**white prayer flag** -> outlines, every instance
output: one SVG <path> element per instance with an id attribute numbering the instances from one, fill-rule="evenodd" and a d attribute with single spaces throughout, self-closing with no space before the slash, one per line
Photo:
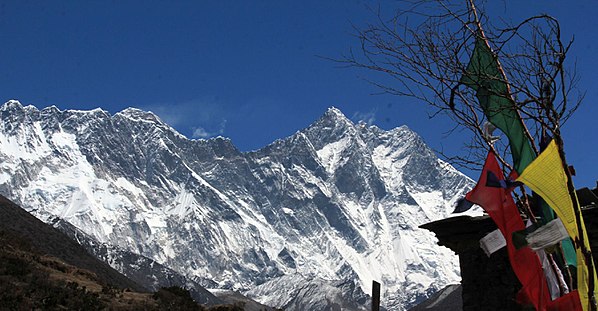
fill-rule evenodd
<path id="1" fill-rule="evenodd" d="M 480 246 L 484 251 L 488 257 L 493 253 L 506 246 L 506 241 L 503 235 L 498 228 L 488 234 L 480 240 Z"/>
<path id="2" fill-rule="evenodd" d="M 526 237 L 529 247 L 535 251 L 551 246 L 556 244 L 562 240 L 567 238 L 569 235 L 561 220 L 557 218 L 553 220 L 529 234 Z"/>

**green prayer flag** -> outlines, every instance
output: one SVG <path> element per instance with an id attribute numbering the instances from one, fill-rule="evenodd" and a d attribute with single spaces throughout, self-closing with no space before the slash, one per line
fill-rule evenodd
<path id="1" fill-rule="evenodd" d="M 561 246 L 565 256 L 564 255 L 565 259 L 567 265 L 577 267 L 577 259 L 575 255 L 575 250 L 572 239 L 568 238 L 569 239 L 564 240 L 561 242 Z"/>
<path id="2" fill-rule="evenodd" d="M 500 70 L 497 58 L 483 38 L 477 36 L 475 46 L 470 61 L 460 82 L 475 90 L 480 105 L 489 121 L 503 132 L 508 137 L 515 171 L 519 174 L 535 159 L 536 155 L 525 132 L 525 127 L 516 109 L 516 105 L 509 93 L 506 78 Z M 577 266 L 576 254 L 570 237 L 561 243 L 567 265 Z M 544 224 L 554 219 L 554 211 L 542 199 L 540 205 L 544 216 L 543 220 Z"/>
<path id="3" fill-rule="evenodd" d="M 515 107 L 515 103 L 510 96 L 505 78 L 499 69 L 499 65 L 496 57 L 482 38 L 477 38 L 474 50 L 470 61 L 467 67 L 466 72 L 461 79 L 461 82 L 476 91 L 476 96 L 485 114 L 489 121 L 503 132 L 508 137 L 515 170 L 520 174 L 533 160 L 536 156 L 529 140 L 525 134 L 525 127 Z"/>
<path id="4" fill-rule="evenodd" d="M 519 175 L 535 159 L 536 155 L 529 140 L 525 134 L 524 124 L 515 108 L 515 104 L 509 94 L 506 79 L 500 70 L 497 58 L 483 39 L 478 36 L 470 61 L 460 82 L 475 90 L 480 104 L 488 120 L 508 137 L 515 170 Z M 570 238 L 562 242 L 567 264 L 576 266 L 577 262 L 574 248 Z M 545 201 L 540 203 L 545 217 L 542 221 L 546 223 L 554 219 L 554 213 Z"/>

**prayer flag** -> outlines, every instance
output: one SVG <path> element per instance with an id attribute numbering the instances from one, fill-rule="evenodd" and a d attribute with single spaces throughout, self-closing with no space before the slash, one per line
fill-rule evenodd
<path id="1" fill-rule="evenodd" d="M 589 290 L 592 282 L 594 295 L 598 297 L 598 292 L 595 285 L 597 283 L 595 269 L 592 271 L 593 279 L 590 279 L 590 273 L 588 263 L 584 258 L 582 247 L 590 251 L 590 247 L 583 220 L 582 215 L 579 215 L 580 223 L 577 223 L 575 213 L 573 199 L 577 200 L 575 193 L 570 194 L 568 188 L 568 179 L 563 167 L 563 163 L 556 142 L 553 140 L 543 152 L 528 166 L 517 180 L 522 182 L 543 198 L 554 210 L 558 216 L 562 221 L 570 236 L 575 241 L 580 241 L 580 234 L 578 230 L 578 225 L 583 229 L 583 245 L 576 245 L 577 265 L 577 287 L 581 301 L 582 306 L 584 311 L 590 309 L 590 299 Z M 592 260 L 590 252 L 588 260 Z"/>
<path id="2" fill-rule="evenodd" d="M 525 134 L 525 127 L 515 107 L 515 104 L 508 91 L 506 79 L 500 70 L 498 60 L 488 45 L 483 38 L 477 38 L 473 52 L 465 74 L 461 77 L 461 82 L 476 91 L 476 96 L 488 120 L 503 132 L 508 137 L 515 170 L 520 174 L 527 165 L 532 162 L 536 155 L 528 139 Z"/>
<path id="3" fill-rule="evenodd" d="M 516 108 L 516 104 L 509 93 L 506 77 L 501 71 L 498 59 L 484 38 L 477 37 L 470 61 L 460 82 L 475 90 L 479 102 L 488 120 L 508 137 L 515 172 L 519 174 L 535 159 L 536 155 L 529 140 L 525 134 L 526 129 Z M 567 239 L 562 244 L 567 264 L 577 266 L 576 254 L 573 252 L 571 240 Z M 548 205 L 542 201 L 542 212 L 545 217 L 542 221 L 546 223 L 554 218 L 553 213 Z M 547 140 L 547 136 L 543 135 L 543 148 Z"/>
<path id="4" fill-rule="evenodd" d="M 484 236 L 480 241 L 480 246 L 484 251 L 488 257 L 495 252 L 502 248 L 506 246 L 506 240 L 498 228 Z"/>
<path id="5" fill-rule="evenodd" d="M 544 251 L 540 249 L 537 253 L 542 264 L 543 270 L 544 270 L 544 274 L 547 280 L 548 287 L 550 291 L 551 299 L 553 300 L 557 299 L 560 295 L 559 281 L 551 266 L 550 260 Z"/>
<path id="6" fill-rule="evenodd" d="M 507 189 L 517 187 L 522 185 L 522 183 L 520 182 L 514 181 L 507 179 L 500 179 L 493 173 L 489 171 L 486 173 L 488 174 L 487 179 L 486 186 L 491 187 L 503 188 Z"/>
<path id="7" fill-rule="evenodd" d="M 522 285 L 522 291 L 530 302 L 533 303 L 537 310 L 542 310 L 547 307 L 551 300 L 550 295 L 540 261 L 537 255 L 529 248 L 516 249 L 512 241 L 511 236 L 513 232 L 525 229 L 525 226 L 513 199 L 508 189 L 497 187 L 487 187 L 487 180 L 488 172 L 491 172 L 500 179 L 504 180 L 504 176 L 496 158 L 493 152 L 489 152 L 479 181 L 472 191 L 468 192 L 465 198 L 469 201 L 479 205 L 485 210 L 494 221 L 504 237 L 506 237 L 506 243 L 510 261 L 514 272 Z"/>
<path id="8" fill-rule="evenodd" d="M 578 293 L 578 290 L 574 290 L 569 293 L 560 297 L 553 301 L 549 304 L 547 310 L 550 311 L 561 311 L 568 310 L 575 311 L 582 310 Z"/>
<path id="9" fill-rule="evenodd" d="M 452 212 L 455 213 L 461 213 L 466 211 L 470 209 L 474 204 L 466 199 L 464 198 L 462 198 L 458 200 L 454 211 Z"/>
<path id="10" fill-rule="evenodd" d="M 555 219 L 547 224 L 539 228 L 533 232 L 527 235 L 526 239 L 531 249 L 536 251 L 554 245 L 563 240 L 569 237 L 568 233 L 561 220 L 559 219 Z"/>

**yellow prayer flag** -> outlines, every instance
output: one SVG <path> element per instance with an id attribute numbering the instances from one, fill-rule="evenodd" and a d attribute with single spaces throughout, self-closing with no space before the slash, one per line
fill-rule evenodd
<path id="1" fill-rule="evenodd" d="M 556 142 L 553 140 L 543 152 L 525 169 L 517 180 L 522 182 L 539 195 L 552 207 L 565 226 L 566 230 L 574 241 L 579 241 L 579 233 L 573 203 L 573 199 L 577 200 L 575 193 L 571 196 L 567 187 L 568 179 L 564 170 L 562 162 Z M 590 310 L 590 301 L 588 293 L 589 289 L 589 269 L 579 245 L 574 245 L 576 246 L 578 290 L 582 307 L 585 311 Z M 585 248 L 590 251 L 590 247 L 583 219 L 580 214 L 581 225 L 583 232 L 583 239 Z M 598 297 L 598 281 L 595 270 L 593 272 L 595 286 L 594 291 L 595 297 Z"/>
<path id="2" fill-rule="evenodd" d="M 578 236 L 576 223 L 572 200 L 567 187 L 567 177 L 564 171 L 556 142 L 553 140 L 549 145 L 524 171 L 517 180 L 522 182 L 543 198 L 555 211 L 567 229 L 571 236 Z"/>

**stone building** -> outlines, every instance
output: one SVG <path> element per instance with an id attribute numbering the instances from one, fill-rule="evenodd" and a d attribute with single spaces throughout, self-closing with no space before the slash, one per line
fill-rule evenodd
<path id="1" fill-rule="evenodd" d="M 420 227 L 434 232 L 439 240 L 438 244 L 449 248 L 455 252 L 459 257 L 462 281 L 461 282 L 461 305 L 463 311 L 484 310 L 526 310 L 515 302 L 515 297 L 521 286 L 511 268 L 506 248 L 502 248 L 488 257 L 480 247 L 479 240 L 486 235 L 497 228 L 492 219 L 488 216 L 473 217 L 467 216 L 458 216 L 425 224 Z M 578 189 L 577 193 L 594 257 L 598 259 L 598 206 L 598 183 L 597 188 L 592 190 L 586 188 Z M 430 311 L 435 308 L 425 308 Z M 439 305 L 440 310 L 444 309 Z"/>

